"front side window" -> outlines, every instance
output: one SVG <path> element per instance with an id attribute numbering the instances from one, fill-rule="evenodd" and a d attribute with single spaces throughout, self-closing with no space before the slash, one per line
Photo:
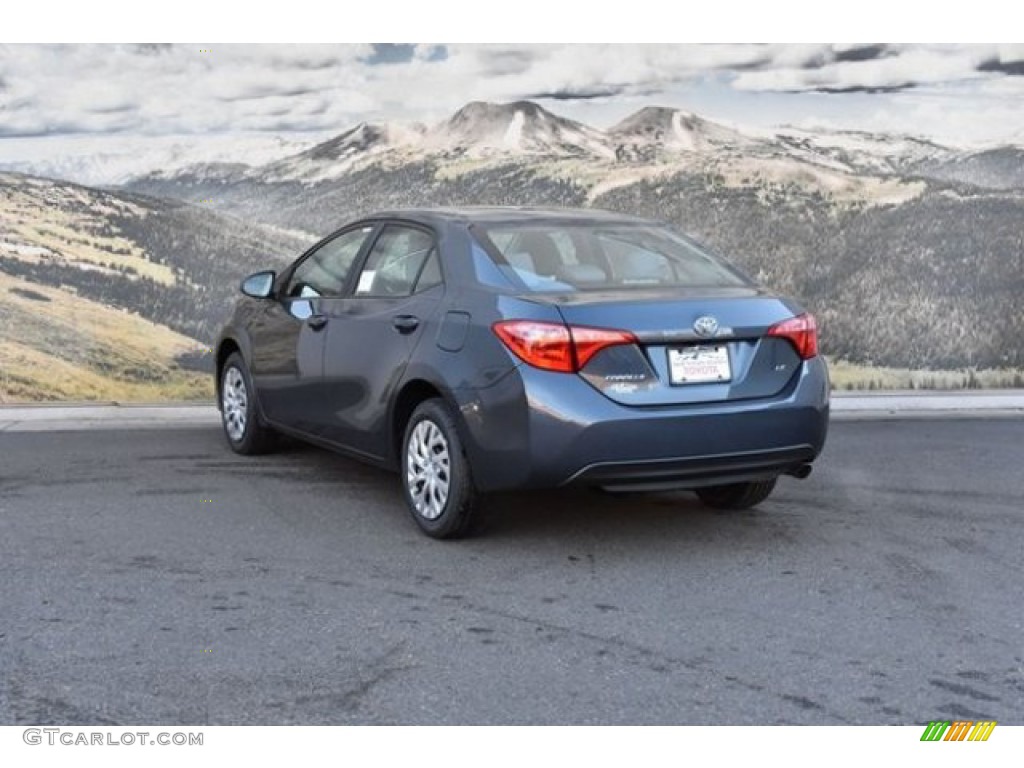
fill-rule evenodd
<path id="1" fill-rule="evenodd" d="M 555 224 L 523 225 L 517 224 L 475 228 L 476 235 L 498 268 L 511 283 L 522 290 L 566 292 L 652 286 L 707 287 L 744 285 L 748 282 L 739 272 L 692 242 L 664 228 L 642 225 Z"/>
<path id="2" fill-rule="evenodd" d="M 355 296 L 401 297 L 440 283 L 440 271 L 433 237 L 426 230 L 398 225 L 387 225 L 370 250 L 358 280 Z"/>
<path id="3" fill-rule="evenodd" d="M 340 234 L 325 243 L 303 260 L 295 269 L 288 282 L 284 295 L 291 298 L 339 297 L 343 294 L 348 276 L 354 262 L 363 244 L 373 228 L 369 225 Z"/>

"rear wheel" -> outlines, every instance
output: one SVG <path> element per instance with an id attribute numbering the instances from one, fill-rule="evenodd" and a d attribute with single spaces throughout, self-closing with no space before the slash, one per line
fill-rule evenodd
<path id="1" fill-rule="evenodd" d="M 442 400 L 435 398 L 424 401 L 414 411 L 405 429 L 403 444 L 401 474 L 405 496 L 411 515 L 424 533 L 435 538 L 457 538 L 469 532 L 476 511 L 477 497 L 468 462 L 464 454 L 454 419 L 449 408 Z"/>
<path id="2" fill-rule="evenodd" d="M 710 507 L 727 510 L 739 510 L 751 508 L 765 500 L 772 492 L 776 484 L 777 477 L 770 480 L 747 482 L 716 486 L 712 486 L 696 489 L 696 494 L 704 504 Z"/>
<path id="3" fill-rule="evenodd" d="M 240 454 L 251 455 L 264 453 L 272 449 L 275 435 L 260 419 L 255 402 L 255 392 L 246 366 L 240 354 L 235 352 L 228 357 L 221 372 L 220 407 L 225 436 L 231 449 Z"/>

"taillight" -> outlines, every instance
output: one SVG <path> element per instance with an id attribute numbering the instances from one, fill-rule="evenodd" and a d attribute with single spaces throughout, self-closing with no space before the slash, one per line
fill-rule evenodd
<path id="1" fill-rule="evenodd" d="M 637 343 L 636 337 L 631 333 L 627 331 L 576 326 L 570 326 L 570 331 L 574 344 L 577 363 L 577 369 L 582 369 L 592 357 L 603 349 L 612 346 Z"/>
<path id="2" fill-rule="evenodd" d="M 802 359 L 806 360 L 815 357 L 818 353 L 818 341 L 816 319 L 810 314 L 803 314 L 796 317 L 775 324 L 767 331 L 767 335 L 786 339 L 790 341 Z"/>
<path id="3" fill-rule="evenodd" d="M 511 351 L 526 362 L 536 367 L 552 371 L 572 372 L 574 368 L 570 334 L 567 326 L 558 324 L 518 320 L 497 322 L 493 326 L 493 330 Z"/>
<path id="4" fill-rule="evenodd" d="M 633 333 L 619 330 L 594 328 L 528 320 L 510 320 L 495 323 L 492 328 L 496 334 L 514 354 L 529 364 L 542 369 L 563 372 L 574 372 L 579 370 L 596 354 L 603 349 L 615 345 L 637 343 Z"/>

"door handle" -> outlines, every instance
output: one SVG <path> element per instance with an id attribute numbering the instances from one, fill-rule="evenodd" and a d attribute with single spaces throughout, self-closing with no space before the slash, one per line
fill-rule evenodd
<path id="1" fill-rule="evenodd" d="M 395 329 L 404 334 L 410 333 L 418 327 L 420 321 L 417 317 L 410 315 L 398 315 L 393 318 L 392 323 Z"/>
<path id="2" fill-rule="evenodd" d="M 307 325 L 314 331 L 318 331 L 324 328 L 328 322 L 328 318 L 326 315 L 318 314 L 313 314 L 306 321 Z"/>

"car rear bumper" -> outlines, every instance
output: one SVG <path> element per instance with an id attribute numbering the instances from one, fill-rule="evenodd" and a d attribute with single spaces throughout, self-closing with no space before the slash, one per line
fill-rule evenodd
<path id="1" fill-rule="evenodd" d="M 588 484 L 620 488 L 684 488 L 773 477 L 793 471 L 814 460 L 824 446 L 828 423 L 828 376 L 824 361 L 817 357 L 805 363 L 781 392 L 768 399 L 676 406 L 632 407 L 612 402 L 578 376 L 543 371 L 523 365 L 488 389 L 456 392 L 465 430 L 464 439 L 477 486 L 483 491 Z"/>
<path id="2" fill-rule="evenodd" d="M 816 453 L 813 447 L 807 444 L 767 450 L 692 457 L 631 461 L 603 462 L 587 465 L 567 480 L 565 484 L 597 485 L 615 490 L 657 490 L 677 488 L 688 488 L 773 478 L 788 472 L 792 472 L 814 460 Z"/>

